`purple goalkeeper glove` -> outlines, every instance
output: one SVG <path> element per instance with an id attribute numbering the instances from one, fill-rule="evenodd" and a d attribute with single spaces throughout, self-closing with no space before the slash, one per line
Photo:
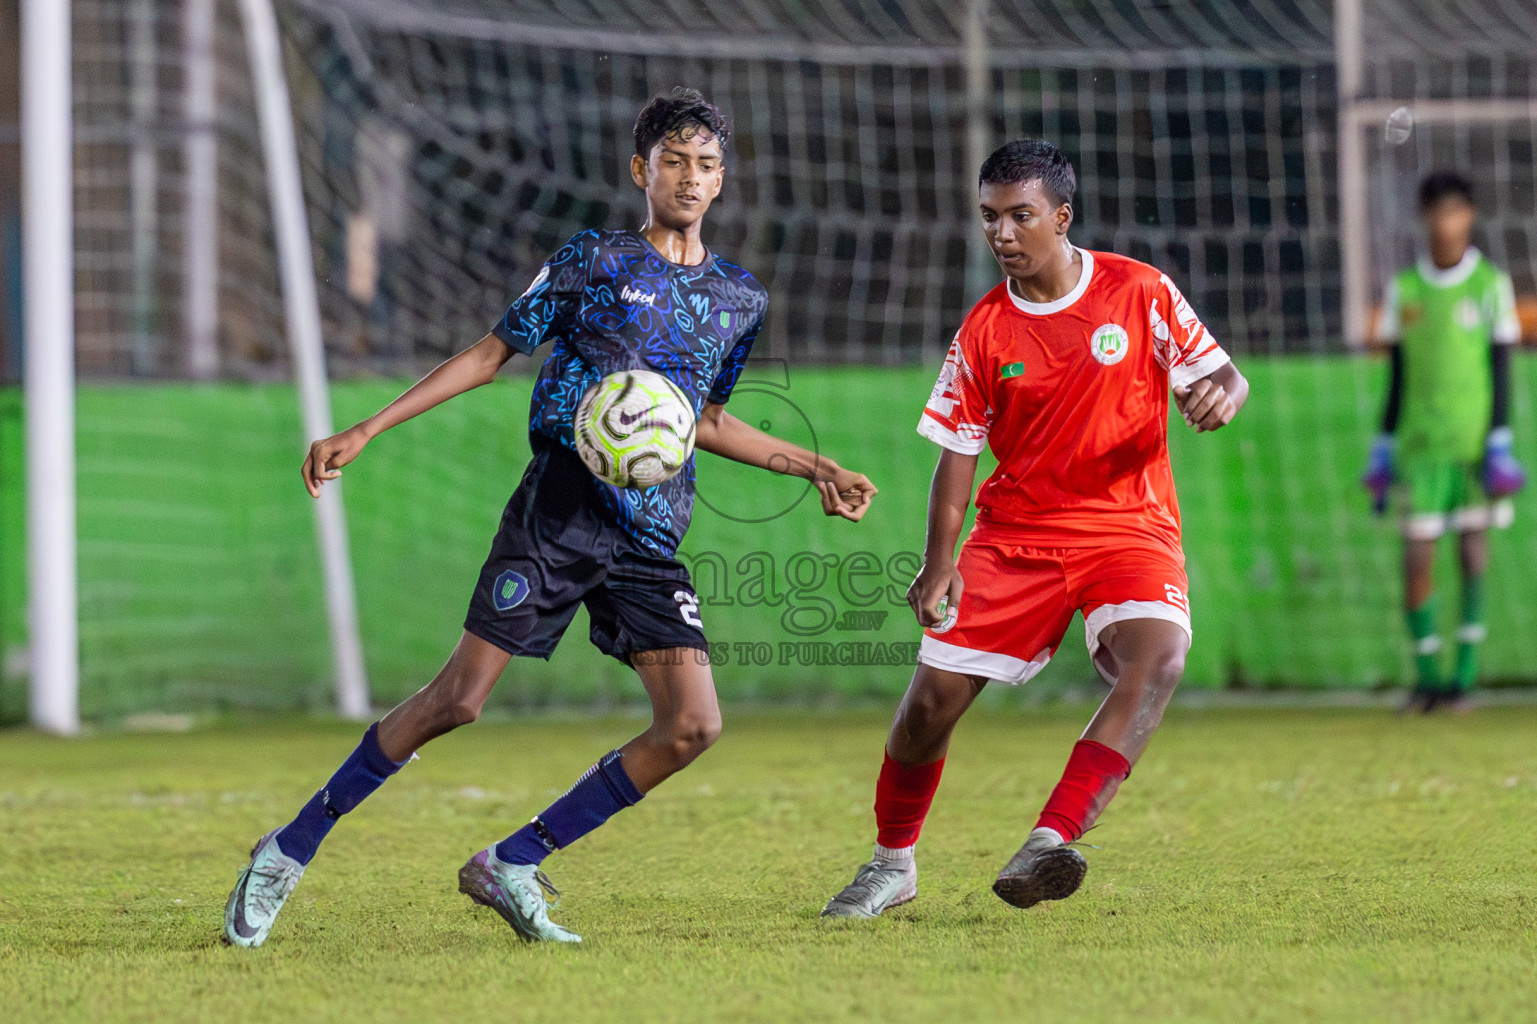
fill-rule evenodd
<path id="1" fill-rule="evenodd" d="M 1489 498 L 1500 498 L 1512 495 L 1522 489 L 1526 482 L 1526 472 L 1512 453 L 1513 433 L 1509 426 L 1493 429 L 1487 436 L 1483 475 L 1485 492 Z"/>
<path id="2" fill-rule="evenodd" d="M 1379 515 L 1385 511 L 1390 488 L 1394 480 L 1393 461 L 1393 437 L 1390 433 L 1379 434 L 1375 440 L 1370 451 L 1367 467 L 1361 478 L 1361 483 L 1371 494 L 1372 500 L 1371 505 L 1373 512 Z"/>

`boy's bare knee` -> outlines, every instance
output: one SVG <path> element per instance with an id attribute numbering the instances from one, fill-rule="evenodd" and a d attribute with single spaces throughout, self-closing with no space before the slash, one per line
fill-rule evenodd
<path id="1" fill-rule="evenodd" d="M 914 688 L 904 700 L 901 710 L 913 726 L 931 726 L 945 723 L 956 716 L 969 702 L 964 694 L 958 693 L 947 687 L 934 685 Z"/>
<path id="2" fill-rule="evenodd" d="M 461 699 L 453 702 L 447 708 L 443 717 L 445 723 L 450 728 L 456 728 L 476 722 L 480 716 L 482 708 L 481 702 Z"/>
<path id="3" fill-rule="evenodd" d="M 718 712 L 686 712 L 678 715 L 661 730 L 660 742 L 678 765 L 686 765 L 710 748 L 720 736 L 722 729 L 721 717 Z"/>
<path id="4" fill-rule="evenodd" d="M 1153 676 L 1159 688 L 1172 691 L 1182 679 L 1186 665 L 1186 655 L 1184 651 L 1168 652 L 1155 660 L 1153 668 Z"/>
<path id="5" fill-rule="evenodd" d="M 970 694 L 934 688 L 915 692 L 899 709 L 899 713 L 908 732 L 916 737 L 947 731 L 964 712 L 970 703 Z"/>
<path id="6" fill-rule="evenodd" d="M 675 729 L 674 741 L 676 746 L 690 759 L 701 754 L 716 742 L 722 732 L 722 723 L 719 715 L 704 714 L 685 718 Z"/>
<path id="7" fill-rule="evenodd" d="M 1116 687 L 1129 686 L 1143 692 L 1149 700 L 1167 699 L 1177 687 L 1183 676 L 1185 668 L 1185 653 L 1181 651 L 1169 651 L 1154 654 L 1122 671 Z"/>

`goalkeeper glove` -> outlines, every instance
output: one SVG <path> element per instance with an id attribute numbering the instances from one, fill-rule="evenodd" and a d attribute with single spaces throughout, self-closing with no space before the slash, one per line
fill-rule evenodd
<path id="1" fill-rule="evenodd" d="M 1500 498 L 1512 495 L 1522 489 L 1526 482 L 1526 472 L 1512 453 L 1513 433 L 1509 426 L 1493 429 L 1487 436 L 1483 471 L 1484 489 L 1489 498 Z"/>
<path id="2" fill-rule="evenodd" d="M 1378 435 L 1371 448 L 1366 469 L 1361 478 L 1361 484 L 1370 492 L 1372 499 L 1371 505 L 1373 512 L 1380 515 L 1385 511 L 1390 487 L 1394 480 L 1393 461 L 1393 438 L 1391 434 L 1384 433 Z"/>

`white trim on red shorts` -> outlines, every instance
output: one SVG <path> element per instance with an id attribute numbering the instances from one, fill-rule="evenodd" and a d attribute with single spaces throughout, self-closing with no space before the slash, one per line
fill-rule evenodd
<path id="1" fill-rule="evenodd" d="M 1188 614 L 1183 610 L 1165 601 L 1129 601 L 1112 605 L 1101 605 L 1085 617 L 1086 643 L 1091 658 L 1096 655 L 1099 648 L 1099 633 L 1112 623 L 1136 619 L 1162 619 L 1179 625 L 1193 643 L 1193 632 Z"/>
<path id="2" fill-rule="evenodd" d="M 1014 685 L 1025 683 L 1043 669 L 1051 659 L 1051 648 L 1043 649 L 1034 659 L 1027 661 L 1004 654 L 976 650 L 940 641 L 929 635 L 923 635 L 917 657 L 920 663 L 944 670 L 971 676 L 980 676 Z"/>

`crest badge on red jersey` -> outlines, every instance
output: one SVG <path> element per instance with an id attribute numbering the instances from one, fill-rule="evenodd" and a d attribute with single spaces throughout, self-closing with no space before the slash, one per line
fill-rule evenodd
<path id="1" fill-rule="evenodd" d="M 1129 336 L 1124 328 L 1114 323 L 1107 323 L 1096 329 L 1091 336 L 1090 341 L 1091 353 L 1097 362 L 1107 366 L 1114 365 L 1124 359 L 1129 349 Z"/>

